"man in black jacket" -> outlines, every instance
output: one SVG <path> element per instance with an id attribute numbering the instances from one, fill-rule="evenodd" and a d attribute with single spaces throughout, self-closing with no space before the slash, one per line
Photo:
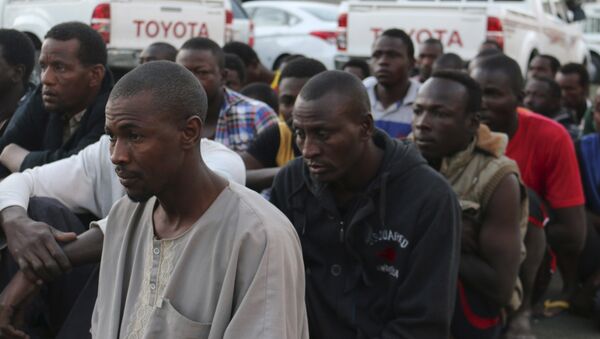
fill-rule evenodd
<path id="1" fill-rule="evenodd" d="M 4 134 L 0 139 L 0 163 L 11 172 L 19 171 L 58 160 L 77 153 L 86 146 L 98 140 L 104 132 L 104 107 L 113 84 L 112 77 L 106 69 L 107 54 L 106 47 L 100 35 L 86 24 L 74 22 L 69 22 L 54 26 L 46 35 L 40 54 L 41 84 L 32 95 L 15 114 Z"/>
<path id="2" fill-rule="evenodd" d="M 271 200 L 293 223 L 301 239 L 306 272 L 306 298 L 311 338 L 448 338 L 453 310 L 460 252 L 460 214 L 457 199 L 446 181 L 431 169 L 413 146 L 393 139 L 374 127 L 367 93 L 359 80 L 351 74 L 338 71 L 328 71 L 315 76 L 303 87 L 294 106 L 293 121 L 297 144 L 303 156 L 292 161 L 278 174 L 273 185 Z"/>

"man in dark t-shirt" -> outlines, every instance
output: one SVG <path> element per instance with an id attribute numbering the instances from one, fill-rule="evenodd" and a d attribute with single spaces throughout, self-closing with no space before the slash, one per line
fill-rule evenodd
<path id="1" fill-rule="evenodd" d="M 293 139 L 293 134 L 291 129 L 292 111 L 297 95 L 308 80 L 316 74 L 326 71 L 326 67 L 318 61 L 310 58 L 302 58 L 290 62 L 282 72 L 279 85 L 279 112 L 280 122 L 266 129 L 258 135 L 246 151 L 241 154 L 247 169 L 247 186 L 255 190 L 260 191 L 271 186 L 274 178 L 279 171 L 279 168 L 283 166 L 289 161 L 301 154 Z"/>

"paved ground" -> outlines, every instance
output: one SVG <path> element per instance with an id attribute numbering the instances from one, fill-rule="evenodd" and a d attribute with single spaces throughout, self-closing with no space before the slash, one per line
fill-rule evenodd
<path id="1" fill-rule="evenodd" d="M 551 319 L 543 319 L 535 321 L 533 325 L 535 334 L 536 334 L 538 339 L 591 339 L 596 338 L 600 339 L 600 328 L 596 327 L 591 320 L 565 313 Z M 561 283 L 557 273 L 551 285 L 550 290 L 548 294 L 550 297 L 558 295 Z"/>

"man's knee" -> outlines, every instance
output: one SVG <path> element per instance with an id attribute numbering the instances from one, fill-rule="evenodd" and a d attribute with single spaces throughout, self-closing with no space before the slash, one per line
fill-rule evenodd
<path id="1" fill-rule="evenodd" d="M 74 232 L 78 234 L 84 232 L 87 228 L 77 215 L 64 205 L 54 198 L 42 197 L 34 197 L 29 200 L 28 214 L 31 219 L 49 224 L 57 230 L 65 232 Z"/>

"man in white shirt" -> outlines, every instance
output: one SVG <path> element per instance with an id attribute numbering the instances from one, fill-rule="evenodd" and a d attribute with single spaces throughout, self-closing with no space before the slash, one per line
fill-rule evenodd
<path id="1" fill-rule="evenodd" d="M 76 155 L 19 173 L 13 174 L 0 183 L 0 247 L 4 247 L 0 253 L 0 290 L 4 288 L 17 269 L 21 269 L 32 279 L 48 280 L 70 270 L 70 265 L 57 241 L 66 241 L 74 239 L 76 233 L 81 233 L 88 229 L 87 224 L 78 219 L 74 214 L 90 214 L 99 218 L 105 218 L 114 202 L 125 195 L 125 189 L 120 183 L 110 159 L 109 149 L 110 138 L 104 134 L 99 141 L 87 147 Z M 240 156 L 223 145 L 207 139 L 202 139 L 200 145 L 204 161 L 213 171 L 230 180 L 245 185 L 245 168 Z M 48 312 L 50 319 L 48 326 L 57 331 L 64 320 L 92 271 L 93 267 L 76 268 L 66 279 L 61 279 L 52 285 L 63 292 L 58 297 L 57 307 Z M 37 197 L 49 197 L 53 200 Z"/>

